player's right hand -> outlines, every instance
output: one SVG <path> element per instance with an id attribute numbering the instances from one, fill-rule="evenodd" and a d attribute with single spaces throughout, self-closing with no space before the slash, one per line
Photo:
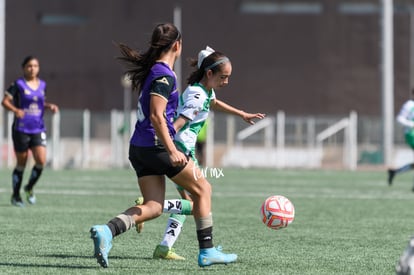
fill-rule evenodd
<path id="1" fill-rule="evenodd" d="M 21 109 L 17 109 L 15 112 L 15 116 L 18 118 L 23 118 L 25 114 L 23 110 Z"/>
<path id="2" fill-rule="evenodd" d="M 176 151 L 170 153 L 170 160 L 172 164 L 174 167 L 179 166 L 185 166 L 183 165 L 187 164 L 188 160 L 186 155 L 180 151 L 176 150 Z"/>

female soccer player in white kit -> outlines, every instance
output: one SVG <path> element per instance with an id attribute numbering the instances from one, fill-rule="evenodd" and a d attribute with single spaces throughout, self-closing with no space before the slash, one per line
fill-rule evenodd
<path id="1" fill-rule="evenodd" d="M 195 148 L 198 134 L 206 122 L 211 109 L 239 116 L 249 124 L 254 124 L 253 119 L 261 119 L 266 116 L 261 113 L 248 113 L 231 106 L 216 98 L 215 89 L 221 88 L 227 85 L 232 71 L 232 66 L 228 57 L 221 53 L 214 51 L 211 47 L 206 47 L 206 49 L 199 52 L 198 59 L 192 60 L 190 65 L 198 67 L 190 76 L 188 80 L 189 85 L 184 92 L 180 95 L 174 127 L 177 132 L 174 140 L 177 147 L 183 152 L 191 157 L 197 165 L 198 162 L 195 155 Z M 178 214 L 171 214 L 169 218 L 162 242 L 156 248 L 153 255 L 154 258 L 159 258 L 177 260 L 184 260 L 184 258 L 174 252 L 172 248 L 180 233 L 186 216 Z M 191 200 L 190 196 L 184 189 L 177 185 L 178 190 L 183 199 Z"/>

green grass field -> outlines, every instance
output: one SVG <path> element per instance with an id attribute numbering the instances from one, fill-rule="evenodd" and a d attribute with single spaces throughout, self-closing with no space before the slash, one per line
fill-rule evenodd
<path id="1" fill-rule="evenodd" d="M 189 218 L 175 247 L 176 251 L 188 259 L 178 262 L 152 259 L 153 248 L 161 241 L 168 215 L 145 223 L 144 233 L 138 235 L 133 229 L 116 238 L 110 254 L 110 266 L 106 269 L 101 268 L 92 256 L 93 246 L 88 230 L 92 225 L 104 223 L 130 206 L 139 193 L 133 170 L 81 171 L 77 170 L 55 171 L 46 169 L 36 189 L 38 204 L 19 208 L 10 205 L 11 171 L 5 170 L 0 171 L 2 182 L 0 189 L 0 274 L 193 274 L 201 272 L 207 274 L 395 274 L 394 267 L 414 230 L 414 194 L 411 190 L 413 179 L 412 171 L 397 176 L 393 186 L 389 187 L 386 182 L 386 173 L 382 171 L 371 172 L 270 170 L 224 169 L 220 179 L 210 178 L 213 188 L 214 245 L 222 245 L 225 252 L 238 253 L 238 263 L 199 268 L 197 264 L 198 247 L 193 219 Z M 266 197 L 277 194 L 286 196 L 295 204 L 296 214 L 294 222 L 287 228 L 277 231 L 266 228 L 260 221 L 259 208 Z M 166 197 L 177 198 L 177 192 L 169 182 Z"/>

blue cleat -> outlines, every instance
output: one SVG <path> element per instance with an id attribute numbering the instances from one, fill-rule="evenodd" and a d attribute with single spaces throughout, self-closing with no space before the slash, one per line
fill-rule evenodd
<path id="1" fill-rule="evenodd" d="M 221 246 L 216 247 L 218 248 L 214 247 L 205 249 L 200 249 L 199 255 L 198 258 L 198 263 L 200 267 L 211 266 L 209 265 L 218 264 L 226 264 L 234 262 L 238 259 L 236 254 L 226 254 L 221 252 Z"/>
<path id="2" fill-rule="evenodd" d="M 97 261 L 102 267 L 107 268 L 109 264 L 108 259 L 108 254 L 112 247 L 112 239 L 113 239 L 111 231 L 107 225 L 94 225 L 90 230 L 92 240 L 93 238 L 94 246 L 94 256 L 97 260 Z"/>

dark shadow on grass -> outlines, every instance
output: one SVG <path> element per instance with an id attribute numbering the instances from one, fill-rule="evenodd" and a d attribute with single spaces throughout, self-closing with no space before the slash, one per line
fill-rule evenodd
<path id="1" fill-rule="evenodd" d="M 92 256 L 79 256 L 75 255 L 55 254 L 46 254 L 42 257 L 46 257 L 60 259 L 87 259 L 91 261 L 91 264 L 86 265 L 72 264 L 34 264 L 26 263 L 4 262 L 0 262 L 0 267 L 5 266 L 3 267 L 40 268 L 53 268 L 70 269 L 87 270 L 91 269 L 94 270 L 102 268 L 96 263 L 96 259 Z M 197 268 L 198 272 L 216 272 L 223 269 L 227 265 L 216 265 L 200 268 L 195 261 L 195 268 Z M 110 259 L 119 260 L 126 260 L 163 261 L 159 259 L 154 259 L 151 257 L 132 257 L 118 256 L 114 256 Z M 169 268 L 171 271 L 178 272 L 182 271 L 184 274 L 188 272 L 188 268 L 180 266 L 170 266 Z M 137 268 L 135 266 L 127 267 L 123 266 L 122 269 L 131 269 L 135 270 Z M 239 262 L 229 265 L 233 265 L 242 262 L 238 261 Z"/>
<path id="2" fill-rule="evenodd" d="M 64 255 L 50 255 L 51 258 L 59 258 L 63 259 L 76 258 L 90 259 L 93 264 L 85 266 L 81 265 L 61 264 L 55 263 L 57 264 L 33 264 L 25 263 L 5 262 L 1 262 L 0 260 L 0 266 L 18 267 L 41 268 L 52 268 L 75 269 L 95 269 L 100 267 L 96 264 L 96 260 L 92 257 L 88 256 L 84 256 L 78 257 L 80 256 Z M 120 257 L 114 256 L 116 257 L 111 257 L 111 259 L 115 259 L 134 260 L 138 259 L 145 260 L 151 259 L 153 258 L 148 258 L 124 257 Z"/>
<path id="3" fill-rule="evenodd" d="M 96 259 L 91 255 L 92 256 L 81 255 L 83 256 L 76 255 L 58 254 L 41 254 L 43 255 L 38 255 L 38 256 L 54 258 L 59 258 L 63 259 L 72 258 L 94 259 Z M 110 256 L 109 259 L 115 259 L 134 260 L 153 260 L 153 258 L 152 257 L 148 257 L 126 256 Z"/>
<path id="4" fill-rule="evenodd" d="M 0 262 L 0 266 L 19 267 L 32 267 L 36 268 L 40 267 L 47 268 L 57 268 L 76 269 L 96 269 L 96 265 L 87 266 L 71 265 L 50 264 L 35 264 L 15 263 L 6 263 Z"/>
<path id="5" fill-rule="evenodd" d="M 54 268 L 77 269 L 95 269 L 100 267 L 96 263 L 96 259 L 92 256 L 87 256 L 85 255 L 81 256 L 77 255 L 61 254 L 44 254 L 42 255 L 36 255 L 38 256 L 47 258 L 66 259 L 86 259 L 91 260 L 91 263 L 95 263 L 93 265 L 81 266 L 83 265 L 58 264 L 60 263 L 52 264 L 36 264 L 24 263 L 8 262 L 4 262 L 0 261 L 0 266 L 19 267 L 47 268 Z M 150 257 L 134 257 L 116 256 L 112 256 L 111 259 L 130 260 L 154 260 Z"/>

